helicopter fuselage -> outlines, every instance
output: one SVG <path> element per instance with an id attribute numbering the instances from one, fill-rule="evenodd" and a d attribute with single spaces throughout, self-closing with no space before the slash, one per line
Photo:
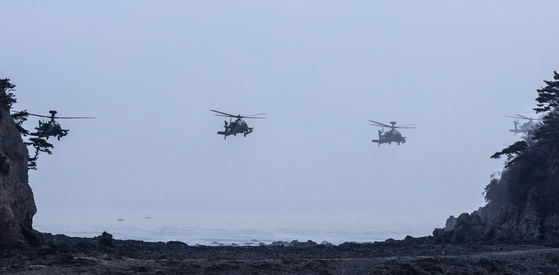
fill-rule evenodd
<path id="1" fill-rule="evenodd" d="M 60 141 L 60 138 L 67 135 L 69 130 L 67 129 L 62 129 L 59 123 L 55 121 L 49 121 L 45 122 L 43 121 L 39 121 L 39 127 L 36 127 L 37 132 L 35 133 L 30 133 L 30 135 L 35 136 L 37 136 L 41 138 L 44 137 L 48 139 L 51 136 L 56 136 Z"/>
<path id="2" fill-rule="evenodd" d="M 514 134 L 519 133 L 526 133 L 530 130 L 535 126 L 532 120 L 525 123 L 521 123 L 517 121 L 514 121 L 514 123 L 515 129 L 508 130 L 510 131 L 508 132 L 513 132 Z"/>
<path id="3" fill-rule="evenodd" d="M 400 143 L 405 143 L 405 137 L 402 136 L 400 132 L 394 129 L 390 129 L 392 130 L 386 132 L 384 131 L 378 130 L 379 135 L 379 139 L 377 140 L 372 140 L 372 142 L 377 142 L 379 147 L 381 145 L 379 144 L 388 143 L 389 145 L 393 142 L 398 143 L 396 144 L 400 145 Z"/>
<path id="4" fill-rule="evenodd" d="M 236 119 L 238 120 L 227 122 L 226 120 L 224 125 L 225 131 L 218 131 L 217 134 L 224 135 L 224 139 L 226 139 L 226 137 L 231 135 L 235 136 L 238 134 L 243 134 L 246 138 L 246 135 L 251 133 L 254 129 L 250 127 L 248 127 L 248 125 L 245 121 L 241 119 Z"/>
<path id="5" fill-rule="evenodd" d="M 229 118 L 229 123 L 226 119 L 224 127 L 226 129 L 223 131 L 218 131 L 217 134 L 224 135 L 224 139 L 230 135 L 236 136 L 236 134 L 243 134 L 246 138 L 246 135 L 251 133 L 254 129 L 252 127 L 248 127 L 248 124 L 241 118 L 260 119 L 265 119 L 265 117 L 259 117 L 264 113 L 260 114 L 250 115 L 249 116 L 235 115 L 215 110 L 209 110 L 214 112 L 216 116 L 227 117 Z M 235 118 L 235 122 L 231 120 Z"/>
<path id="6" fill-rule="evenodd" d="M 517 114 L 513 116 L 511 116 L 507 115 L 506 117 L 514 118 L 515 119 L 514 124 L 514 129 L 509 130 L 509 132 L 513 132 L 516 136 L 516 133 L 521 133 L 525 134 L 532 130 L 533 128 L 537 127 L 537 121 L 542 119 L 540 119 L 524 116 L 522 115 Z M 521 124 L 520 120 L 526 120 L 526 122 Z"/>
<path id="7" fill-rule="evenodd" d="M 382 127 L 382 130 L 378 130 L 379 138 L 378 140 L 372 140 L 372 142 L 378 143 L 379 148 L 382 143 L 387 143 L 390 145 L 393 141 L 399 145 L 406 142 L 406 138 L 402 136 L 400 132 L 395 128 L 407 128 L 405 129 L 415 128 L 414 125 L 402 126 L 396 126 L 396 121 L 391 121 L 390 125 L 370 120 L 368 121 L 374 126 L 378 126 Z M 385 127 L 391 129 L 385 132 L 384 129 Z"/>

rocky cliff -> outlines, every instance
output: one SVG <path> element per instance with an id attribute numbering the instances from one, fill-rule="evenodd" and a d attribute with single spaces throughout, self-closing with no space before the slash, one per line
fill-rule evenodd
<path id="1" fill-rule="evenodd" d="M 559 213 L 552 213 L 544 214 L 540 213 L 532 206 L 528 206 L 520 211 L 511 207 L 505 207 L 488 204 L 471 213 L 463 213 L 456 219 L 453 215 L 447 219 L 447 224 L 454 224 L 454 227 L 446 227 L 442 229 L 434 229 L 433 236 L 439 241 L 444 242 L 473 243 L 481 241 L 488 242 L 513 242 L 532 243 L 545 242 L 549 244 L 559 244 Z"/>
<path id="2" fill-rule="evenodd" d="M 448 218 L 444 229 L 435 229 L 432 235 L 441 241 L 448 242 L 475 242 L 480 241 L 503 242 L 517 242 L 530 243 L 545 242 L 549 244 L 555 244 L 559 245 L 559 210 L 544 208 L 548 205 L 538 193 L 532 188 L 526 197 L 526 201 L 521 207 L 510 202 L 504 203 L 490 201 L 487 205 L 478 209 L 470 214 L 466 213 L 461 214 L 458 218 L 452 216 Z"/>
<path id="3" fill-rule="evenodd" d="M 27 164 L 28 152 L 14 121 L 11 116 L 8 109 L 1 105 L 0 110 L 0 247 L 11 247 L 31 245 L 35 245 L 37 241 L 36 235 L 32 228 L 32 219 L 36 211 L 36 207 L 32 191 L 28 183 L 28 169 Z"/>
<path id="4" fill-rule="evenodd" d="M 554 81 L 545 81 L 547 86 L 538 90 L 536 113 L 544 113 L 537 125 L 525 134 L 521 140 L 494 154 L 491 158 L 507 157 L 504 170 L 492 179 L 485 189 L 485 198 L 488 204 L 469 214 L 465 213 L 456 218 L 451 216 L 447 221 L 446 229 L 436 229 L 432 234 L 441 241 L 470 242 L 475 241 L 544 242 L 551 244 L 559 245 L 559 74 L 554 71 Z"/>

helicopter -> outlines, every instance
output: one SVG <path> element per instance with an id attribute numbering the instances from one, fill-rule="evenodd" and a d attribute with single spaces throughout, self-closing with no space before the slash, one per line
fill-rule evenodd
<path id="1" fill-rule="evenodd" d="M 224 139 L 230 135 L 236 136 L 238 134 L 243 134 L 245 138 L 245 136 L 253 131 L 253 127 L 248 127 L 248 124 L 241 118 L 260 119 L 266 119 L 263 117 L 259 117 L 260 115 L 264 115 L 264 113 L 251 115 L 247 116 L 238 115 L 234 115 L 214 110 L 209 110 L 218 114 L 213 114 L 217 116 L 229 117 L 229 123 L 225 119 L 224 131 L 218 131 L 217 134 L 224 135 Z M 232 121 L 232 118 L 235 118 L 235 121 Z"/>
<path id="2" fill-rule="evenodd" d="M 372 123 L 370 125 L 382 127 L 382 130 L 378 130 L 379 136 L 379 140 L 371 140 L 377 143 L 379 148 L 382 143 L 388 143 L 389 145 L 393 142 L 395 142 L 399 145 L 406 142 L 406 138 L 402 136 L 400 132 L 395 128 L 400 128 L 405 129 L 403 128 L 409 129 L 417 127 L 409 127 L 415 125 L 401 126 L 395 126 L 396 122 L 392 121 L 390 125 L 385 124 L 370 120 L 368 121 Z M 384 127 L 390 128 L 390 130 L 386 132 L 384 131 Z"/>
<path id="3" fill-rule="evenodd" d="M 513 132 L 516 136 L 516 133 L 526 133 L 534 127 L 536 126 L 534 120 L 538 120 L 540 119 L 536 119 L 527 117 L 520 115 L 517 114 L 516 116 L 506 116 L 512 118 L 516 118 L 516 122 L 515 120 L 514 123 L 515 129 L 508 130 L 510 131 L 508 132 Z M 521 123 L 517 120 L 521 119 L 528 120 L 528 122 L 522 123 Z"/>
<path id="4" fill-rule="evenodd" d="M 51 136 L 56 136 L 60 141 L 60 138 L 66 136 L 68 133 L 69 129 L 62 129 L 61 125 L 54 119 L 84 119 L 95 118 L 93 117 L 59 117 L 55 116 L 58 111 L 52 110 L 48 112 L 52 115 L 48 116 L 28 113 L 30 115 L 39 117 L 50 118 L 50 121 L 39 121 L 39 127 L 34 128 L 38 131 L 34 133 L 30 133 L 30 135 L 39 137 L 40 138 L 45 137 L 47 140 Z"/>

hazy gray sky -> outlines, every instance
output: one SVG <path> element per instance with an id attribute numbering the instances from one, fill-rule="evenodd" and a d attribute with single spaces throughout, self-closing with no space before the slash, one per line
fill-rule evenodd
<path id="1" fill-rule="evenodd" d="M 491 174 L 501 170 L 503 161 L 488 158 L 520 138 L 508 132 L 514 122 L 504 115 L 534 116 L 536 90 L 559 69 L 558 1 L 375 1 L 2 1 L 0 28 L 3 37 L 0 49 L 0 75 L 16 84 L 18 102 L 13 109 L 45 114 L 53 108 L 61 116 L 96 116 L 96 120 L 60 121 L 71 132 L 59 142 L 53 139 L 54 155 L 40 155 L 38 170 L 29 173 L 39 212 L 66 209 L 197 209 L 253 211 L 363 209 L 389 213 L 402 209 L 412 211 L 449 210 L 448 215 L 470 212 L 485 204 L 481 193 Z M 266 113 L 267 120 L 246 120 L 255 131 L 245 138 L 241 136 L 224 139 L 215 133 L 223 129 L 223 118 L 212 115 L 210 108 L 234 114 Z M 371 140 L 378 138 L 377 128 L 367 124 L 369 119 L 385 123 L 418 124 L 420 128 L 402 131 L 408 142 L 404 144 L 377 147 Z M 29 129 L 36 127 L 38 118 L 31 118 L 23 125 Z"/>

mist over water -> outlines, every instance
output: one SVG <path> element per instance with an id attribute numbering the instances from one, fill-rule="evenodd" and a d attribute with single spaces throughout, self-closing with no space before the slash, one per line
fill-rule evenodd
<path id="1" fill-rule="evenodd" d="M 40 231 L 79 237 L 91 237 L 98 236 L 104 231 L 111 233 L 114 238 L 150 241 L 181 241 L 191 245 L 199 244 L 206 245 L 230 244 L 245 245 L 268 244 L 278 241 L 303 241 L 311 240 L 319 243 L 326 241 L 337 245 L 346 242 L 365 242 L 382 241 L 389 238 L 402 239 L 408 235 L 417 237 L 430 235 L 435 227 L 443 228 L 448 209 L 433 213 L 420 214 L 413 211 L 406 213 L 388 213 L 380 211 L 322 212 L 305 213 L 288 211 L 271 213 L 248 211 L 213 211 L 209 210 L 193 211 L 90 211 L 86 212 L 70 210 L 58 212 L 37 213 L 34 219 L 34 228 Z"/>

